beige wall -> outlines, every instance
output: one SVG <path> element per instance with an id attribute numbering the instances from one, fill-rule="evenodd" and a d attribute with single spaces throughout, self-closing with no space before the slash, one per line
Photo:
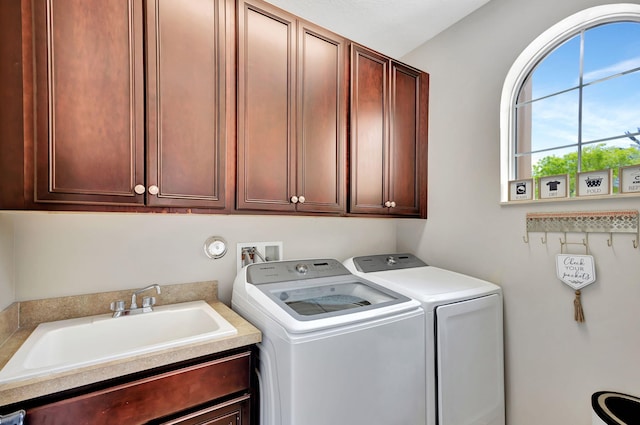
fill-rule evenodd
<path id="1" fill-rule="evenodd" d="M 15 301 L 14 267 L 14 262 L 13 249 L 14 245 L 13 228 L 9 219 L 0 214 L 0 311 L 1 311 Z"/>
<path id="2" fill-rule="evenodd" d="M 560 252 L 559 234 L 550 234 L 547 246 L 541 243 L 539 234 L 532 234 L 530 245 L 523 242 L 526 212 L 639 209 L 640 199 L 607 200 L 500 206 L 499 102 L 503 83 L 510 66 L 525 47 L 547 28 L 581 9 L 605 3 L 597 0 L 492 0 L 485 7 L 402 59 L 430 73 L 429 216 L 427 222 L 404 220 L 398 224 L 398 250 L 413 251 L 431 264 L 467 273 L 500 284 L 504 289 L 505 313 L 507 417 L 509 425 L 587 425 L 591 423 L 590 396 L 595 390 L 610 389 L 640 395 L 640 313 L 640 250 L 632 248 L 632 236 L 615 235 L 613 249 L 607 246 L 606 235 L 594 235 L 589 239 L 596 266 L 597 282 L 582 290 L 586 324 L 577 324 L 573 319 L 573 291 L 555 277 L 555 255 Z"/>
<path id="3" fill-rule="evenodd" d="M 220 298 L 229 304 L 236 269 L 236 244 L 240 242 L 263 241 L 283 241 L 284 259 L 324 257 L 342 259 L 371 252 L 381 253 L 395 250 L 395 220 L 322 217 L 252 216 L 157 214 L 127 214 L 35 213 L 0 213 L 0 222 L 10 222 L 15 236 L 14 262 L 15 266 L 15 297 L 18 301 L 131 288 L 138 288 L 154 283 L 162 285 L 215 279 L 219 281 Z M 212 235 L 223 236 L 229 242 L 229 252 L 221 260 L 208 259 L 203 252 L 203 242 Z M 12 267 L 11 249 L 7 256 L 1 255 L 0 266 Z"/>

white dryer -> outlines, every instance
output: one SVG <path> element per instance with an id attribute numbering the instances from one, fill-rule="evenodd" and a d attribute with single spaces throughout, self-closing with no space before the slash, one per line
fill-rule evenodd
<path id="1" fill-rule="evenodd" d="M 350 273 L 339 261 L 330 259 L 270 262 L 248 265 L 241 270 L 233 283 L 232 308 L 262 331 L 262 341 L 258 346 L 258 374 L 260 398 L 260 425 L 322 425 L 339 424 L 362 425 L 424 425 L 426 388 L 424 354 L 424 312 L 419 302 Z"/>
<path id="2" fill-rule="evenodd" d="M 503 323 L 502 291 L 499 286 L 479 279 L 428 265 L 414 255 L 408 254 L 386 254 L 350 258 L 343 263 L 351 272 L 388 288 L 406 295 L 421 302 L 426 314 L 426 340 L 427 425 L 505 425 L 504 384 Z"/>

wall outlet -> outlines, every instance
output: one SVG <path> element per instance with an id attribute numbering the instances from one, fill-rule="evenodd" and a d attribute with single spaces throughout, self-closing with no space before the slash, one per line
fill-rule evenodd
<path id="1" fill-rule="evenodd" d="M 243 266 L 250 264 L 257 263 L 273 261 L 278 261 L 283 259 L 283 244 L 280 240 L 276 242 L 243 242 L 237 244 L 237 268 L 238 272 Z"/>

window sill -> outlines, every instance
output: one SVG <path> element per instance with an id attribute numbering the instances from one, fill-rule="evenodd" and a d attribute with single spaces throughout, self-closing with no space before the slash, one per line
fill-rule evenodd
<path id="1" fill-rule="evenodd" d="M 640 192 L 638 193 L 631 193 L 621 194 L 619 193 L 611 195 L 591 196 L 558 198 L 550 199 L 543 199 L 511 201 L 501 201 L 500 206 L 507 206 L 527 204 L 539 204 L 580 202 L 598 200 L 611 200 L 634 199 L 640 199 Z"/>

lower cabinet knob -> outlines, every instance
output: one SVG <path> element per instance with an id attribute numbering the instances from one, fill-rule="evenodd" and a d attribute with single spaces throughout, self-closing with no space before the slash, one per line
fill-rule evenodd
<path id="1" fill-rule="evenodd" d="M 384 205 L 384 206 L 388 208 L 391 207 L 391 203 L 390 201 L 386 201 Z"/>
<path id="2" fill-rule="evenodd" d="M 159 193 L 159 189 L 158 186 L 154 185 L 153 185 L 148 188 L 150 195 L 157 195 Z"/>
<path id="3" fill-rule="evenodd" d="M 299 198 L 295 195 L 291 197 L 290 201 L 295 204 L 299 202 Z"/>
<path id="4" fill-rule="evenodd" d="M 304 196 L 300 196 L 298 199 L 299 203 L 304 203 L 306 199 L 305 198 Z"/>
<path id="5" fill-rule="evenodd" d="M 135 193 L 140 195 L 145 193 L 146 189 L 144 185 L 140 184 L 139 184 L 134 187 L 134 191 Z"/>
<path id="6" fill-rule="evenodd" d="M 396 207 L 396 203 L 395 201 L 391 201 L 390 206 L 391 208 L 395 208 Z"/>

